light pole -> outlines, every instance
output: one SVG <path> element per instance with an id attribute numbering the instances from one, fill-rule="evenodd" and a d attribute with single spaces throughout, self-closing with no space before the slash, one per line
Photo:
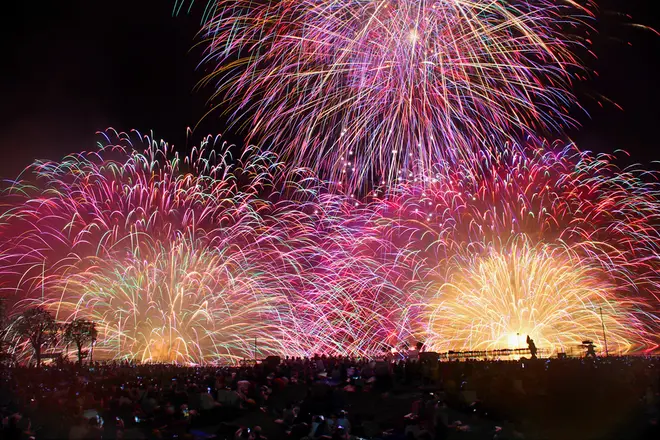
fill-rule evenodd
<path id="1" fill-rule="evenodd" d="M 599 306 L 600 313 L 601 323 L 603 335 L 604 344 L 606 357 L 609 357 L 607 342 L 603 316 L 602 305 L 600 308 Z"/>
<path id="2" fill-rule="evenodd" d="M 96 341 L 96 337 L 93 337 L 91 342 L 90 353 L 89 361 L 89 365 L 92 366 L 93 362 L 93 354 L 94 348 Z"/>

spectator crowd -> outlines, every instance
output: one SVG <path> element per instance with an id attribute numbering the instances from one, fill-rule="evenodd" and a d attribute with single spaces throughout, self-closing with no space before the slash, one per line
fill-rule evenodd
<path id="1" fill-rule="evenodd" d="M 438 362 L 429 358 L 361 360 L 317 357 L 310 359 L 268 359 L 260 363 L 235 367 L 190 367 L 154 364 L 94 363 L 90 366 L 63 364 L 40 368 L 0 367 L 0 413 L 3 439 L 171 439 L 318 440 L 379 439 L 400 440 L 469 439 L 613 439 L 660 438 L 658 428 L 660 359 L 651 357 L 628 357 L 548 359 L 524 359 L 516 361 L 484 361 Z"/>

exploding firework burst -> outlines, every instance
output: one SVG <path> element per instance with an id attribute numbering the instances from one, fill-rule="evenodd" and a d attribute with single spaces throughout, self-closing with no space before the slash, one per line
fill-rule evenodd
<path id="1" fill-rule="evenodd" d="M 429 337 L 429 347 L 440 350 L 472 347 L 489 348 L 508 348 L 510 335 L 525 331 L 543 341 L 547 349 L 556 350 L 578 340 L 581 335 L 603 344 L 601 322 L 595 311 L 602 306 L 606 328 L 611 329 L 610 347 L 623 352 L 654 348 L 658 342 L 653 335 L 658 323 L 657 314 L 660 309 L 656 294 L 660 280 L 659 237 L 660 219 L 659 190 L 653 173 L 616 168 L 607 156 L 595 157 L 570 147 L 553 152 L 545 145 L 534 148 L 533 144 L 523 152 L 506 152 L 483 161 L 477 173 L 472 166 L 457 170 L 454 175 L 430 178 L 428 183 L 404 183 L 374 201 L 370 209 L 378 215 L 378 225 L 396 246 L 415 254 L 423 268 L 417 281 L 411 284 L 428 308 L 420 335 Z"/>
<path id="2" fill-rule="evenodd" d="M 130 136 L 120 134 L 116 145 L 105 135 L 107 144 L 97 151 L 72 155 L 59 162 L 37 162 L 23 173 L 21 180 L 12 183 L 3 193 L 1 224 L 4 240 L 1 246 L 3 261 L 22 279 L 14 288 L 14 292 L 29 295 L 42 289 L 44 278 L 51 274 L 64 273 L 72 263 L 80 269 L 80 260 L 88 256 L 103 256 L 123 247 L 129 250 L 143 238 L 165 242 L 189 236 L 209 243 L 225 238 L 228 233 L 239 240 L 260 224 L 258 211 L 269 205 L 257 196 L 265 184 L 271 162 L 267 156 L 259 156 L 249 161 L 230 164 L 228 147 L 222 148 L 218 165 L 214 165 L 216 154 L 197 151 L 182 159 L 169 151 L 166 144 L 148 145 L 144 153 L 134 150 Z M 207 139 L 204 145 L 209 147 L 212 139 Z M 48 274 L 44 275 L 44 265 L 48 266 Z"/>
<path id="3" fill-rule="evenodd" d="M 228 153 L 208 154 L 198 149 L 182 160 L 164 145 L 148 144 L 140 153 L 127 136 L 121 135 L 118 142 L 56 162 L 38 162 L 3 191 L 0 230 L 1 288 L 17 312 L 34 304 L 44 305 L 62 321 L 81 316 L 99 325 L 98 354 L 102 357 L 157 361 L 232 363 L 255 354 L 311 355 L 316 353 L 368 356 L 385 348 L 424 339 L 432 350 L 503 347 L 514 333 L 528 332 L 544 350 L 560 350 L 585 337 L 602 346 L 600 308 L 612 351 L 631 352 L 654 348 L 659 306 L 655 294 L 660 283 L 660 208 L 655 174 L 615 168 L 608 157 L 594 157 L 571 148 L 534 144 L 484 158 L 453 173 L 402 181 L 398 186 L 360 200 L 335 190 L 306 169 L 296 176 L 276 172 L 284 168 L 269 153 L 230 161 Z"/>
<path id="4" fill-rule="evenodd" d="M 634 313 L 641 307 L 639 299 L 615 298 L 612 294 L 617 288 L 608 284 L 601 271 L 587 266 L 577 258 L 569 260 L 564 249 L 543 248 L 534 250 L 528 243 L 516 243 L 508 246 L 505 253 L 493 250 L 487 255 L 464 259 L 457 267 L 449 268 L 446 282 L 439 287 L 434 297 L 429 302 L 428 345 L 441 350 L 487 350 L 526 347 L 525 338 L 528 334 L 540 346 L 551 352 L 572 350 L 588 339 L 603 345 L 603 325 L 607 330 L 608 348 L 614 352 L 627 352 L 640 348 L 634 343 L 645 340 L 642 334 L 637 339 L 631 330 L 645 327 Z"/>
<path id="5" fill-rule="evenodd" d="M 413 337 L 414 322 L 419 313 L 414 306 L 419 300 L 413 292 L 407 290 L 405 280 L 415 269 L 416 259 L 405 250 L 394 249 L 378 231 L 370 226 L 370 213 L 349 197 L 327 194 L 319 198 L 319 210 L 314 232 L 309 238 L 314 244 L 301 249 L 298 256 L 305 275 L 297 280 L 300 284 L 291 292 L 290 301 L 295 307 L 296 333 L 304 334 L 308 347 L 314 347 L 317 353 L 326 353 L 340 355 L 372 356 Z"/>
<path id="6" fill-rule="evenodd" d="M 235 118 L 247 115 L 251 139 L 270 139 L 292 163 L 329 171 L 329 176 L 353 183 L 392 178 L 400 168 L 426 172 L 439 163 L 460 161 L 494 142 L 541 128 L 555 130 L 573 122 L 566 115 L 575 101 L 569 92 L 573 72 L 580 64 L 573 53 L 576 47 L 586 45 L 586 39 L 568 36 L 566 29 L 588 29 L 594 8 L 590 1 L 484 1 L 480 0 L 416 1 L 317 0 L 239 1 L 212 0 L 203 34 L 208 48 L 204 62 L 213 64 L 216 70 L 204 81 L 217 87 L 217 96 L 231 104 L 227 107 Z"/>
<path id="7" fill-rule="evenodd" d="M 96 356 L 147 361 L 206 362 L 235 362 L 241 358 L 269 354 L 308 355 L 319 353 L 339 353 L 361 356 L 380 350 L 388 341 L 409 336 L 405 304 L 410 303 L 397 281 L 398 268 L 380 255 L 371 255 L 375 237 L 365 230 L 351 198 L 336 194 L 320 195 L 325 185 L 307 171 L 287 180 L 275 175 L 280 167 L 274 157 L 266 153 L 232 160 L 225 146 L 218 155 L 202 151 L 213 144 L 211 139 L 183 159 L 167 147 L 130 136 L 106 134 L 107 145 L 93 152 L 70 156 L 61 161 L 35 163 L 4 191 L 1 229 L 2 289 L 19 311 L 34 304 L 44 305 L 63 321 L 78 317 L 95 321 L 100 329 Z"/>
<path id="8" fill-rule="evenodd" d="M 198 149 L 182 160 L 165 145 L 149 144 L 143 153 L 133 149 L 131 137 L 119 134 L 118 144 L 109 143 L 98 151 L 71 156 L 60 162 L 36 163 L 5 191 L 2 228 L 3 291 L 21 309 L 35 303 L 45 304 L 61 320 L 77 317 L 92 319 L 99 325 L 98 353 L 105 356 L 151 361 L 204 362 L 210 361 L 235 362 L 238 358 L 255 356 L 254 337 L 259 337 L 258 355 L 288 352 L 278 332 L 289 315 L 285 296 L 287 277 L 272 276 L 282 263 L 278 229 L 277 205 L 267 200 L 274 191 L 269 173 L 278 166 L 266 155 L 230 161 L 228 147 L 217 158 Z M 211 147 L 211 138 L 203 145 Z"/>
<path id="9" fill-rule="evenodd" d="M 154 250 L 142 246 L 129 256 L 116 261 L 105 261 L 87 270 L 62 279 L 61 297 L 49 299 L 44 303 L 51 309 L 57 311 L 58 318 L 84 317 L 97 323 L 101 337 L 96 349 L 101 358 L 127 358 L 143 362 L 173 362 L 194 363 L 211 362 L 232 363 L 256 356 L 255 349 L 259 350 L 259 355 L 289 353 L 288 347 L 282 346 L 281 323 L 277 321 L 277 312 L 286 313 L 287 304 L 282 294 L 280 279 L 265 272 L 261 260 L 248 253 L 212 248 L 195 249 L 194 245 L 184 242 L 176 242 L 165 246 L 160 242 Z"/>

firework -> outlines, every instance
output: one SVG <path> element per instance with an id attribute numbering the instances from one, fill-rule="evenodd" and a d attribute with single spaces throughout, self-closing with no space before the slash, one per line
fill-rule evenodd
<path id="1" fill-rule="evenodd" d="M 244 253 L 225 254 L 213 248 L 198 250 L 190 243 L 180 242 L 147 251 L 143 247 L 119 261 L 105 261 L 96 267 L 63 279 L 61 298 L 48 299 L 46 304 L 57 313 L 59 319 L 83 316 L 97 323 L 101 336 L 96 355 L 102 358 L 128 358 L 142 362 L 172 362 L 195 363 L 211 362 L 232 363 L 259 355 L 286 353 L 288 349 L 281 345 L 280 324 L 275 318 L 277 311 L 285 312 L 286 303 L 281 295 L 280 279 L 267 274 L 254 257 Z"/>
<path id="2" fill-rule="evenodd" d="M 266 198 L 273 190 L 269 172 L 278 166 L 267 155 L 229 161 L 229 147 L 220 147 L 220 157 L 202 150 L 214 144 L 209 137 L 200 149 L 181 159 L 164 144 L 147 144 L 143 153 L 133 149 L 131 136 L 115 134 L 118 144 L 109 143 L 97 151 L 70 156 L 59 162 L 38 162 L 23 173 L 23 179 L 5 189 L 2 222 L 3 291 L 20 309 L 36 303 L 46 305 L 60 321 L 82 316 L 99 324 L 98 354 L 103 357 L 156 361 L 199 362 L 235 362 L 240 358 L 287 352 L 278 333 L 287 317 L 286 276 L 273 276 L 281 262 L 276 217 L 268 214 L 278 208 Z"/>
<path id="3" fill-rule="evenodd" d="M 566 34 L 566 29 L 588 29 L 594 8 L 591 2 L 533 0 L 529 1 L 406 1 L 319 0 L 241 1 L 212 0 L 210 14 L 202 33 L 208 49 L 204 61 L 216 68 L 203 82 L 217 88 L 216 96 L 236 119 L 247 118 L 251 140 L 269 140 L 291 163 L 326 171 L 330 177 L 353 184 L 391 179 L 402 168 L 422 173 L 441 163 L 455 163 L 488 146 L 538 129 L 557 130 L 574 122 L 567 116 L 569 108 L 575 105 L 569 89 L 580 63 L 572 53 L 589 40 Z"/>
<path id="4" fill-rule="evenodd" d="M 549 352 L 569 351 L 581 345 L 583 340 L 592 340 L 604 347 L 603 326 L 607 329 L 609 350 L 620 352 L 627 352 L 640 348 L 633 343 L 643 339 L 643 332 L 638 336 L 631 332 L 644 327 L 635 314 L 641 304 L 638 299 L 615 298 L 611 293 L 617 289 L 612 285 L 608 285 L 600 271 L 587 266 L 577 258 L 569 260 L 564 250 L 550 247 L 533 248 L 527 243 L 509 245 L 504 254 L 491 249 L 490 254 L 462 261 L 458 267 L 450 268 L 447 281 L 439 287 L 433 299 L 429 302 L 428 345 L 440 350 L 488 350 L 508 348 L 513 349 L 526 347 L 525 339 L 528 335 Z"/>
<path id="5" fill-rule="evenodd" d="M 1 289 L 15 314 L 34 304 L 43 305 L 61 321 L 82 317 L 98 323 L 97 357 L 159 362 L 234 363 L 243 358 L 273 354 L 304 356 L 319 354 L 366 356 L 422 340 L 434 351 L 507 347 L 523 343 L 515 337 L 529 334 L 541 349 L 559 352 L 589 338 L 603 348 L 602 325 L 607 329 L 609 349 L 623 353 L 654 349 L 657 345 L 660 228 L 658 187 L 654 173 L 616 168 L 608 156 L 595 157 L 572 148 L 530 142 L 527 146 L 489 156 L 449 173 L 401 180 L 398 185 L 357 200 L 305 170 L 287 174 L 275 155 L 248 150 L 249 157 L 230 158 L 228 146 L 206 154 L 215 141 L 211 138 L 182 159 L 167 147 L 138 137 L 108 134 L 102 148 L 54 162 L 37 162 L 3 190 L 0 220 Z"/>
<path id="6" fill-rule="evenodd" d="M 319 199 L 314 233 L 308 237 L 315 244 L 300 250 L 299 259 L 304 275 L 299 278 L 299 285 L 291 292 L 290 301 L 295 307 L 295 333 L 304 334 L 307 346 L 315 348 L 316 352 L 337 355 L 372 356 L 413 338 L 414 322 L 419 314 L 414 305 L 419 301 L 414 293 L 407 290 L 405 280 L 414 272 L 416 261 L 407 251 L 393 248 L 377 229 L 371 226 L 371 213 L 363 208 L 351 198 L 335 194 L 326 194 Z"/>
<path id="7" fill-rule="evenodd" d="M 245 157 L 231 159 L 229 146 L 217 145 L 219 153 L 203 151 L 216 143 L 210 138 L 188 156 L 181 158 L 167 146 L 133 136 L 108 132 L 100 150 L 69 156 L 60 162 L 36 162 L 3 192 L 0 256 L 3 262 L 2 289 L 17 312 L 36 304 L 46 306 L 61 322 L 81 317 L 98 323 L 97 358 L 131 359 L 145 362 L 234 363 L 241 359 L 270 354 L 305 355 L 339 353 L 361 356 L 378 351 L 387 343 L 410 335 L 405 305 L 411 303 L 397 282 L 398 268 L 381 255 L 369 255 L 377 238 L 361 227 L 363 215 L 355 212 L 354 200 L 340 194 L 321 194 L 326 186 L 307 171 L 283 180 L 275 156 L 247 151 Z"/>
<path id="8" fill-rule="evenodd" d="M 616 168 L 608 156 L 595 157 L 569 146 L 563 149 L 531 143 L 524 152 L 505 152 L 482 161 L 478 173 L 472 166 L 457 170 L 453 175 L 429 178 L 427 183 L 404 182 L 373 202 L 371 210 L 378 213 L 378 225 L 396 247 L 414 252 L 422 267 L 418 280 L 411 285 L 427 307 L 419 337 L 429 337 L 429 347 L 439 350 L 474 348 L 509 348 L 510 336 L 527 331 L 550 350 L 559 350 L 584 338 L 604 344 L 599 311 L 602 307 L 605 325 L 611 333 L 610 347 L 623 352 L 654 348 L 658 342 L 653 336 L 658 323 L 658 288 L 660 269 L 658 184 L 653 173 Z"/>

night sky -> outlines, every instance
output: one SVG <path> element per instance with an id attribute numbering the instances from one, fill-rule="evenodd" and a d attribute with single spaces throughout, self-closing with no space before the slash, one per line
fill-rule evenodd
<path id="1" fill-rule="evenodd" d="M 8 2 L 3 8 L 2 40 L 5 44 L 0 71 L 0 143 L 4 156 L 0 164 L 0 177 L 12 177 L 36 158 L 57 159 L 70 152 L 93 149 L 97 131 L 111 126 L 121 131 L 135 128 L 167 140 L 181 149 L 186 150 L 186 127 L 195 125 L 206 111 L 210 89 L 194 90 L 195 86 L 204 74 L 197 66 L 202 49 L 192 49 L 199 26 L 201 10 L 177 18 L 172 17 L 172 0 L 116 0 L 110 1 L 68 0 L 59 2 Z M 626 26 L 627 20 L 614 16 L 613 11 L 631 14 L 634 22 L 660 29 L 660 7 L 657 0 L 608 0 L 599 2 L 603 15 L 597 25 L 600 33 L 594 40 L 595 60 L 587 59 L 589 67 L 599 73 L 579 88 L 578 97 L 591 116 L 576 114 L 583 127 L 569 133 L 582 149 L 603 152 L 625 149 L 631 153 L 631 161 L 645 163 L 660 159 L 657 134 L 660 123 L 657 109 L 659 98 L 660 37 L 652 32 Z M 194 144 L 206 133 L 223 133 L 231 141 L 239 141 L 241 133 L 226 133 L 220 115 L 216 114 L 205 120 L 190 142 Z M 609 104 L 601 109 L 592 97 L 601 94 L 623 106 L 624 112 Z"/>

